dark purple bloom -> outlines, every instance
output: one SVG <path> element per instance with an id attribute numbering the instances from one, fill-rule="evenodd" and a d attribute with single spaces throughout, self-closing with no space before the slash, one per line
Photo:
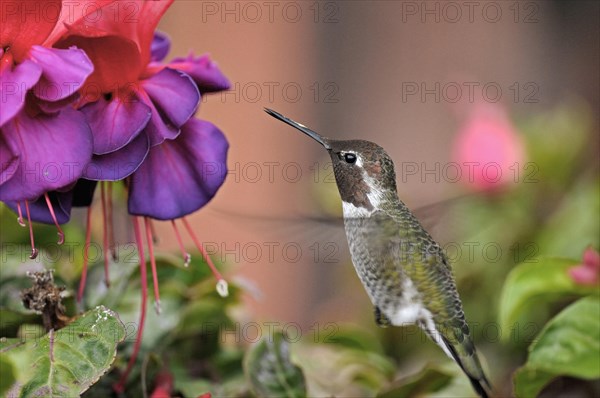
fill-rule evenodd
<path id="1" fill-rule="evenodd" d="M 200 101 L 200 94 L 193 80 L 185 74 L 170 68 L 150 68 L 146 65 L 140 65 L 142 55 L 133 42 L 125 37 L 107 36 L 91 40 L 77 36 L 58 43 L 63 46 L 75 44 L 87 51 L 95 64 L 101 65 L 101 69 L 92 74 L 84 91 L 91 87 L 102 90 L 95 96 L 86 96 L 81 100 L 85 104 L 81 109 L 85 114 L 94 136 L 94 157 L 92 167 L 85 170 L 83 177 L 94 180 L 116 181 L 124 179 L 139 167 L 144 160 L 149 148 L 159 144 L 168 139 L 175 139 L 180 132 L 181 127 L 196 111 Z M 122 76 L 120 70 L 123 62 L 134 66 Z"/>
<path id="2" fill-rule="evenodd" d="M 220 70 L 216 62 L 212 61 L 207 54 L 195 58 L 191 53 L 185 58 L 175 58 L 169 63 L 169 67 L 182 71 L 189 75 L 197 85 L 201 93 L 208 93 L 226 90 L 230 88 L 230 82 Z"/>
<path id="3" fill-rule="evenodd" d="M 170 49 L 170 41 L 167 35 L 163 33 L 156 31 L 154 34 L 153 39 L 151 45 L 151 62 L 157 62 L 161 61 L 165 58 L 168 53 Z"/>
<path id="4" fill-rule="evenodd" d="M 0 126 L 4 125 L 7 121 L 11 119 L 24 107 L 26 94 L 38 81 L 42 72 L 41 68 L 32 61 L 26 60 L 20 64 L 13 67 L 4 59 L 3 54 L 4 50 L 0 49 L 0 84 L 0 92 L 2 108 L 0 114 Z"/>
<path id="5" fill-rule="evenodd" d="M 59 101 L 72 96 L 82 85 L 93 69 L 91 62 L 84 52 L 76 48 L 64 49 L 52 49 L 34 45 L 28 53 L 29 58 L 16 65 L 11 55 L 0 49 L 0 94 L 2 98 L 2 112 L 0 112 L 0 127 L 24 108 L 27 93 L 31 88 L 35 98 L 49 102 Z"/>
<path id="6" fill-rule="evenodd" d="M 46 192 L 59 190 L 75 182 L 82 174 L 84 168 L 91 159 L 92 151 L 92 136 L 83 114 L 70 108 L 66 108 L 54 115 L 39 114 L 33 117 L 23 111 L 6 123 L 0 130 L 3 159 L 7 155 L 10 165 L 2 168 L 0 184 L 0 201 L 12 201 L 35 200 Z"/>
<path id="7" fill-rule="evenodd" d="M 215 194 L 224 181 L 226 174 L 226 159 L 228 143 L 221 131 L 211 123 L 192 118 L 183 126 L 181 134 L 174 140 L 168 140 L 157 146 L 153 147 L 143 164 L 132 176 L 129 192 L 129 213 L 136 215 L 141 215 L 163 220 L 180 218 L 197 210 L 206 204 Z"/>
<path id="8" fill-rule="evenodd" d="M 56 219 L 59 224 L 64 224 L 69 221 L 73 199 L 73 190 L 69 190 L 65 192 L 60 192 L 56 191 L 47 193 Z M 50 224 L 54 224 L 54 219 L 46 200 L 47 199 L 43 196 L 35 200 L 28 203 L 31 219 L 41 223 Z M 6 202 L 7 206 L 16 213 L 22 212 L 23 208 L 19 212 L 19 206 L 24 206 L 18 202 L 14 202 Z"/>

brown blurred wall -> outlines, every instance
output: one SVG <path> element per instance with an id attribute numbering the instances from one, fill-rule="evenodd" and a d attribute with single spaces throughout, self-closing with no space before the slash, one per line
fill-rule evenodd
<path id="1" fill-rule="evenodd" d="M 246 298 L 253 312 L 247 316 L 301 323 L 304 327 L 317 320 L 337 321 L 355 319 L 357 312 L 370 317 L 368 301 L 347 261 L 345 242 L 341 241 L 336 263 L 315 263 L 311 244 L 338 239 L 326 226 L 296 221 L 305 214 L 315 214 L 320 205 L 313 195 L 320 185 L 334 192 L 320 173 L 315 184 L 312 163 L 328 161 L 323 150 L 304 136 L 263 113 L 262 107 L 271 107 L 330 137 L 341 138 L 365 138 L 381 143 L 398 162 L 448 162 L 450 148 L 457 126 L 457 105 L 443 97 L 437 101 L 434 95 L 406 95 L 407 83 L 429 87 L 450 82 L 476 82 L 481 86 L 491 82 L 503 89 L 501 102 L 517 116 L 549 108 L 567 96 L 583 96 L 593 105 L 598 105 L 598 49 L 594 47 L 599 33 L 593 15 L 599 15 L 597 2 L 572 2 L 570 7 L 553 2 L 479 2 L 471 15 L 463 2 L 451 2 L 462 11 L 460 18 L 447 2 L 354 1 L 344 2 L 300 2 L 176 1 L 159 26 L 173 41 L 171 56 L 185 54 L 191 49 L 197 54 L 208 52 L 234 84 L 231 94 L 210 96 L 201 105 L 198 116 L 218 124 L 230 141 L 229 166 L 233 171 L 217 196 L 207 207 L 190 218 L 202 239 L 227 250 L 228 277 L 242 277 L 255 283 L 263 293 L 262 299 Z M 448 197 L 454 188 L 446 184 L 413 178 L 399 182 L 400 194 L 408 204 L 431 202 Z M 515 101 L 510 85 L 532 83 L 539 89 L 533 102 L 525 102 L 523 91 Z M 300 262 L 287 262 L 281 247 L 293 241 L 304 249 Z M 303 174 L 299 182 L 282 176 L 283 166 L 297 161 Z M 164 248 L 177 248 L 166 227 Z M 268 254 L 268 242 L 279 242 L 272 262 Z M 254 248 L 261 247 L 263 252 L 256 259 Z M 275 220 L 264 220 L 271 214 Z"/>

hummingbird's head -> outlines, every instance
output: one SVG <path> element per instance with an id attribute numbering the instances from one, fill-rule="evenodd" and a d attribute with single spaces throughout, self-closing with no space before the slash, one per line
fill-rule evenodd
<path id="1" fill-rule="evenodd" d="M 305 126 L 290 119 L 270 109 L 264 109 L 268 114 L 298 129 L 318 142 L 329 152 L 332 162 L 337 185 L 342 199 L 345 203 L 365 211 L 370 212 L 378 208 L 383 200 L 397 197 L 394 166 L 392 160 L 382 147 L 372 142 L 363 140 L 335 140 L 324 137 L 311 130 Z"/>

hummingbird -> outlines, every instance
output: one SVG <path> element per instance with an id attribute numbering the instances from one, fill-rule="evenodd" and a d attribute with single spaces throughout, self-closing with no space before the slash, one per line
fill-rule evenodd
<path id="1" fill-rule="evenodd" d="M 328 152 L 332 161 L 335 179 L 343 204 L 344 225 L 353 265 L 374 307 L 375 322 L 381 327 L 394 326 L 418 325 L 447 355 L 457 363 L 469 379 L 475 391 L 482 397 L 487 397 L 491 390 L 491 386 L 481 366 L 467 323 L 447 256 L 398 196 L 393 161 L 383 148 L 372 142 L 364 140 L 336 140 L 327 138 L 271 109 L 264 108 L 268 114 L 299 130 L 321 144 Z"/>

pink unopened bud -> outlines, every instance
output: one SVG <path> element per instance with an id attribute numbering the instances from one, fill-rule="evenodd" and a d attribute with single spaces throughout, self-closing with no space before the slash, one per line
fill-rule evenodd
<path id="1" fill-rule="evenodd" d="M 460 165 L 462 173 L 462 181 L 475 191 L 495 191 L 511 183 L 518 182 L 523 172 L 525 155 L 524 143 L 518 132 L 509 119 L 504 109 L 498 104 L 479 103 L 473 105 L 466 119 L 460 128 L 454 145 L 453 158 Z"/>
<path id="2" fill-rule="evenodd" d="M 568 273 L 575 283 L 583 285 L 595 285 L 600 283 L 600 253 L 590 246 L 584 252 L 581 264 L 575 266 L 568 269 Z"/>

